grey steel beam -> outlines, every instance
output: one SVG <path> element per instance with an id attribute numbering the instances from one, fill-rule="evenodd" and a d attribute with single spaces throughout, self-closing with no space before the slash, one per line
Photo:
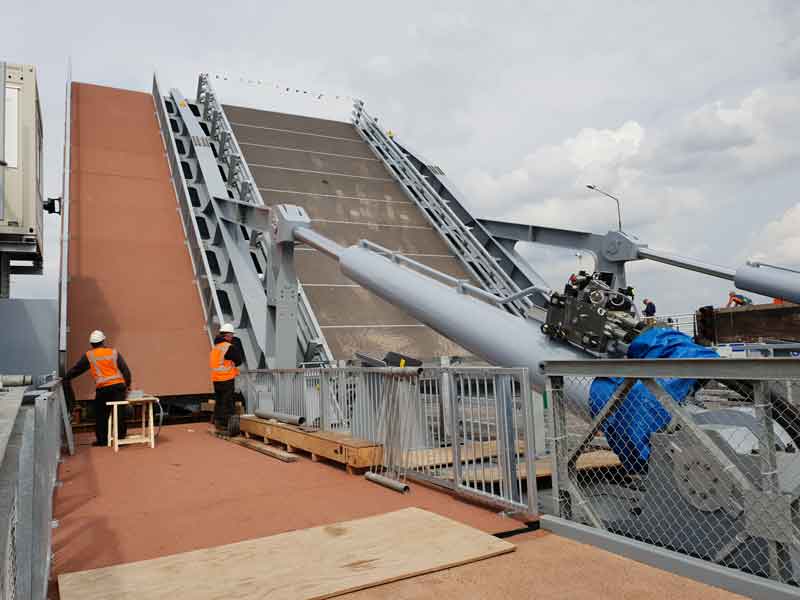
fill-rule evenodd
<path id="1" fill-rule="evenodd" d="M 181 171 L 181 160 L 170 124 L 170 120 L 164 97 L 161 92 L 157 74 L 154 74 L 152 93 L 167 157 L 167 161 L 178 204 L 178 211 L 182 224 L 192 266 L 195 281 L 201 301 L 201 306 L 204 313 L 206 329 L 210 342 L 212 341 L 217 327 L 223 323 L 223 314 L 220 304 L 216 286 L 195 217 L 186 181 Z"/>
<path id="2" fill-rule="evenodd" d="M 267 340 L 274 339 L 274 330 L 268 330 L 269 324 L 264 306 L 265 296 L 263 286 L 250 257 L 249 242 L 243 238 L 240 226 L 227 220 L 223 220 L 218 212 L 218 203 L 214 199 L 229 199 L 228 191 L 207 136 L 179 90 L 173 88 L 170 93 L 172 100 L 187 130 L 193 154 L 200 172 L 199 176 L 209 196 L 209 201 L 201 212 L 215 221 L 216 229 L 213 237 L 218 238 L 227 255 L 229 269 L 221 275 L 228 281 L 234 280 L 241 300 L 243 312 L 238 317 L 237 327 L 249 328 L 254 340 L 254 351 L 260 353 L 266 362 L 271 359 L 267 352 Z M 247 364 L 252 368 L 262 363 L 261 357 L 251 357 Z M 294 346 L 291 351 L 296 352 Z"/>
<path id="3" fill-rule="evenodd" d="M 736 359 L 718 358 L 704 359 L 619 359 L 573 360 L 569 361 L 551 360 L 540 363 L 540 372 L 546 376 L 622 377 L 627 378 L 674 378 L 767 380 L 800 378 L 800 361 L 793 358 Z"/>
<path id="4" fill-rule="evenodd" d="M 272 228 L 272 222 L 271 209 L 263 206 L 259 206 L 230 199 L 226 197 L 212 198 L 217 212 L 222 218 L 235 223 L 244 225 L 247 227 L 265 232 L 269 232 Z"/>
<path id="5" fill-rule="evenodd" d="M 295 238 L 299 241 L 306 244 L 328 256 L 337 260 L 344 249 L 344 247 L 333 241 L 321 235 L 310 228 L 297 228 L 294 232 Z"/>
<path id="6" fill-rule="evenodd" d="M 716 277 L 733 281 L 736 276 L 736 271 L 726 267 L 704 262 L 698 260 L 644 247 L 639 247 L 638 252 L 639 258 L 647 259 Z"/>
<path id="7" fill-rule="evenodd" d="M 264 232 L 271 241 L 270 250 L 271 261 L 266 275 L 271 281 L 267 286 L 266 309 L 269 331 L 274 333 L 265 340 L 265 351 L 274 361 L 274 368 L 284 369 L 297 367 L 297 357 L 296 353 L 298 317 L 298 283 L 294 265 L 294 230 L 308 227 L 310 219 L 302 208 L 289 205 L 277 205 L 271 209 L 228 199 L 212 197 L 211 202 L 220 217 L 232 223 Z"/>
<path id="8" fill-rule="evenodd" d="M 722 566 L 608 532 L 553 516 L 543 514 L 539 521 L 543 529 L 579 542 L 597 547 L 639 562 L 747 597 L 756 598 L 768 598 L 772 600 L 795 599 L 800 598 L 800 589 Z"/>
<path id="9" fill-rule="evenodd" d="M 205 119 L 210 125 L 211 138 L 218 144 L 218 163 L 227 170 L 228 187 L 233 198 L 242 203 L 263 207 L 265 203 L 223 107 L 219 101 L 207 74 L 201 74 L 198 79 L 197 99 Z M 313 347 L 317 353 L 322 352 L 321 358 L 329 363 L 333 358 L 330 348 L 301 284 L 298 283 L 299 307 L 297 318 L 298 357 L 305 358 L 308 349 Z M 278 273 L 281 269 L 279 257 L 273 256 L 267 235 L 254 235 L 249 246 L 260 251 L 253 254 L 253 259 L 259 262 L 262 272 L 267 273 L 273 269 L 274 261 L 278 261 Z M 276 297 L 271 287 L 276 282 L 274 277 L 264 279 L 264 286 L 268 299 Z M 260 228 L 255 231 L 267 232 L 268 228 Z"/>
<path id="10" fill-rule="evenodd" d="M 6 124 L 5 117 L 6 95 L 6 63 L 0 60 L 0 220 L 4 220 L 5 200 L 5 170 L 6 166 L 5 159 L 5 154 Z"/>
<path id="11" fill-rule="evenodd" d="M 614 275 L 614 287 L 626 287 L 625 262 L 639 259 L 638 249 L 643 246 L 635 238 L 622 232 L 609 232 L 603 235 L 586 232 L 490 220 L 480 220 L 480 222 L 493 237 L 502 240 L 507 240 L 515 244 L 519 242 L 528 242 L 557 247 L 588 251 L 594 256 L 596 263 L 596 270 L 610 272 Z"/>
<path id="12" fill-rule="evenodd" d="M 59 278 L 59 319 L 58 364 L 59 374 L 63 375 L 67 368 L 66 361 L 68 324 L 67 323 L 67 313 L 69 274 L 68 270 L 69 244 L 70 196 L 71 150 L 71 62 L 67 70 L 65 97 L 65 112 L 62 187 L 61 218 L 60 246 L 61 248 Z"/>

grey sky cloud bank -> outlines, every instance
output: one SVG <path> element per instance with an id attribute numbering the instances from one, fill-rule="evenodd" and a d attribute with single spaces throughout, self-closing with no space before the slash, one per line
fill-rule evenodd
<path id="1" fill-rule="evenodd" d="M 800 3 L 788 1 L 765 3 L 740 2 L 602 3 L 567 2 L 423 3 L 382 4 L 371 2 L 220 3 L 200 2 L 187 6 L 146 1 L 134 4 L 99 2 L 48 3 L 36 1 L 0 7 L 4 35 L 0 42 L 0 57 L 37 64 L 46 122 L 48 194 L 60 191 L 64 88 L 67 56 L 73 57 L 73 79 L 146 91 L 154 69 L 165 85 L 193 94 L 199 71 L 229 75 L 229 80 L 215 80 L 218 92 L 226 102 L 345 120 L 350 104 L 333 98 L 337 93 L 360 96 L 387 127 L 442 166 L 460 186 L 474 212 L 481 216 L 603 232 L 616 226 L 615 203 L 584 188 L 593 183 L 622 198 L 624 228 L 653 246 L 732 266 L 752 257 L 789 265 L 800 265 L 800 212 L 797 171 L 800 125 Z M 631 267 L 631 278 L 641 293 L 655 298 L 661 312 L 689 311 L 702 304 L 722 302 L 731 284 L 642 262 Z M 47 222 L 46 278 L 16 278 L 14 292 L 18 296 L 55 296 L 58 220 Z M 523 251 L 554 287 L 580 264 L 574 253 L 530 247 Z M 273 87 L 275 82 L 326 94 L 323 101 Z M 263 81 L 261 85 L 238 83 L 239 78 Z"/>

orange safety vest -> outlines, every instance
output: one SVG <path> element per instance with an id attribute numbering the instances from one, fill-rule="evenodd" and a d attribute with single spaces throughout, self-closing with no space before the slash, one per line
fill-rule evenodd
<path id="1" fill-rule="evenodd" d="M 89 361 L 91 374 L 94 377 L 97 388 L 101 388 L 126 382 L 118 366 L 117 361 L 118 353 L 115 349 L 106 347 L 99 347 L 88 351 L 85 355 Z"/>
<path id="2" fill-rule="evenodd" d="M 233 361 L 224 358 L 231 344 L 227 342 L 221 342 L 215 345 L 210 354 L 210 360 L 209 364 L 211 372 L 211 378 L 212 382 L 220 382 L 234 379 L 239 374 L 239 370 L 235 365 Z"/>

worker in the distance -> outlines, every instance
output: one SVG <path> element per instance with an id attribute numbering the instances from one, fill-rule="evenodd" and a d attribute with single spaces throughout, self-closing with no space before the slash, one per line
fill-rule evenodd
<path id="1" fill-rule="evenodd" d="M 240 341 L 234 336 L 234 328 L 231 324 L 227 323 L 221 326 L 210 354 L 210 372 L 215 394 L 214 421 L 216 429 L 221 432 L 228 432 L 228 422 L 234 411 L 234 405 L 235 379 L 239 372 L 238 366 L 243 363 L 243 354 Z"/>
<path id="2" fill-rule="evenodd" d="M 643 313 L 644 319 L 646 323 L 651 324 L 655 322 L 656 306 L 654 302 L 648 298 L 644 298 L 643 303 L 644 309 Z"/>
<path id="3" fill-rule="evenodd" d="M 94 404 L 96 441 L 91 445 L 96 446 L 104 446 L 108 445 L 107 423 L 111 408 L 106 403 L 125 400 L 131 384 L 131 373 L 121 354 L 115 349 L 105 344 L 106 336 L 102 331 L 96 330 L 91 333 L 89 340 L 91 347 L 64 376 L 64 381 L 68 381 L 90 370 L 95 381 L 96 389 Z M 118 425 L 118 432 L 120 439 L 126 438 L 127 428 L 124 409 Z"/>
<path id="4" fill-rule="evenodd" d="M 736 290 L 731 290 L 729 293 L 729 297 L 725 308 L 750 305 L 753 303 L 751 298 L 743 295 L 736 292 Z"/>

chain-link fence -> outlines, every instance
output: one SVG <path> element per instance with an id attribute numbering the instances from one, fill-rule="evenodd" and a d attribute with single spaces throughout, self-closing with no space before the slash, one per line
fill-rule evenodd
<path id="1" fill-rule="evenodd" d="M 531 392 L 527 370 L 515 369 L 442 367 L 420 369 L 358 368 L 252 371 L 244 375 L 242 387 L 253 400 L 248 402 L 249 412 L 264 410 L 302 417 L 308 426 L 341 433 L 380 444 L 382 449 L 371 471 L 396 480 L 423 480 L 492 502 L 511 510 L 536 512 L 535 460 L 536 456 L 536 427 L 544 431 L 542 397 Z"/>
<path id="2" fill-rule="evenodd" d="M 60 382 L 54 381 L 38 389 L 8 388 L 0 391 L 0 447 L 4 447 L 0 469 L 0 584 L 0 599 L 43 600 L 47 595 L 52 555 L 53 497 L 62 442 L 66 442 L 69 452 L 75 452 L 66 415 L 66 404 Z"/>
<path id="3" fill-rule="evenodd" d="M 800 452 L 800 406 L 787 395 L 800 363 L 776 359 L 764 361 L 745 360 L 645 361 L 587 361 L 583 364 L 546 363 L 553 428 L 550 440 L 555 459 L 553 489 L 556 516 L 745 572 L 795 585 L 800 581 Z"/>

